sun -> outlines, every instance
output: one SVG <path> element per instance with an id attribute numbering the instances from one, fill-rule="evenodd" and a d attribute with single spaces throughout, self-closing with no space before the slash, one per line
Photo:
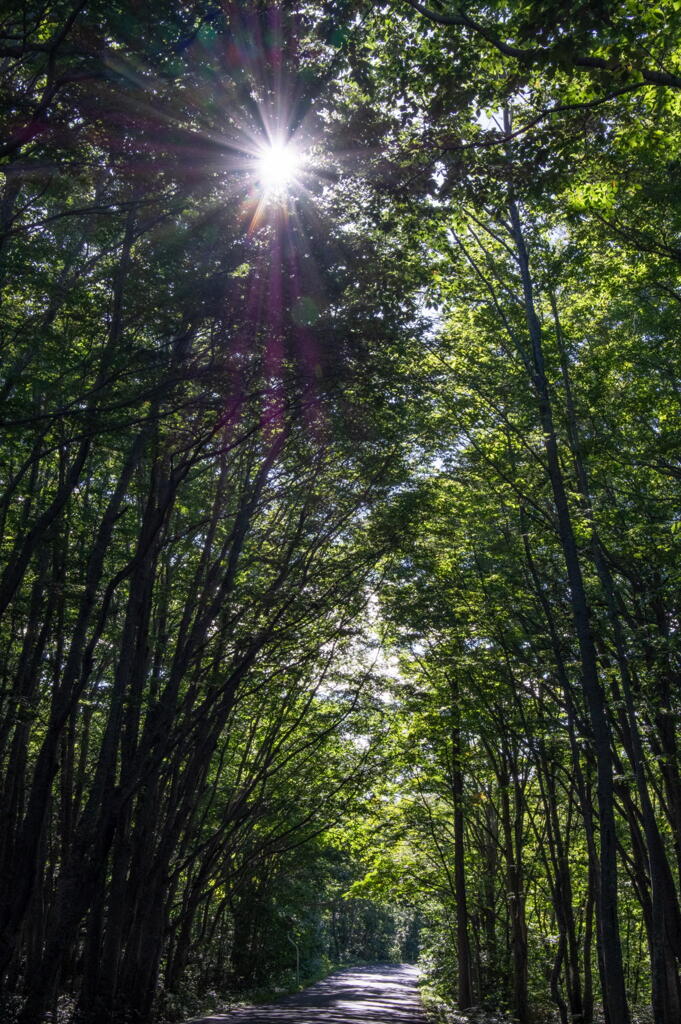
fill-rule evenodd
<path id="1" fill-rule="evenodd" d="M 263 145 L 258 153 L 256 167 L 256 174 L 264 194 L 271 197 L 280 197 L 285 195 L 296 182 L 298 176 L 303 166 L 303 156 L 293 143 L 274 140 Z"/>

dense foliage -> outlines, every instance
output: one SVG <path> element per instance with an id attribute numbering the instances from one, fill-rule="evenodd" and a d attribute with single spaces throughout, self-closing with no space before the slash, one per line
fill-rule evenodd
<path id="1" fill-rule="evenodd" d="M 5 1016 L 34 1024 L 59 1011 L 87 1024 L 182 1017 L 219 998 L 293 980 L 350 960 L 417 957 L 445 1003 L 510 1013 L 516 1020 L 622 1024 L 649 1010 L 658 1024 L 681 1020 L 681 763 L 678 752 L 681 429 L 680 5 L 420 2 L 416 0 L 225 3 L 55 0 L 0 12 L 0 279 L 2 434 L 0 445 L 0 1005 Z M 261 147 L 290 135 L 306 162 L 283 192 L 268 193 L 258 174 Z"/>

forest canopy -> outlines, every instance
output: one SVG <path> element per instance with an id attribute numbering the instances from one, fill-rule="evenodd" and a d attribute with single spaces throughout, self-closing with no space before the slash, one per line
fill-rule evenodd
<path id="1" fill-rule="evenodd" d="M 681 759 L 679 754 L 681 542 L 681 3 L 600 2 L 361 0 L 25 0 L 0 10 L 0 1009 L 7 1022 L 103 1024 L 172 1021 L 321 976 L 342 963 L 418 960 L 433 1021 L 514 1020 L 523 1024 L 677 1024 L 681 1019 Z"/>

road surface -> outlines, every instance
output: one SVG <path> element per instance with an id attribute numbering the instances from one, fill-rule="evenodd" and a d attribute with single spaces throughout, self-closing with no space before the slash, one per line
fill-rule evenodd
<path id="1" fill-rule="evenodd" d="M 338 972 L 298 994 L 284 998 L 276 1003 L 248 1008 L 243 1008 L 198 1019 L 193 1024 L 292 1024 L 426 1024 L 416 985 L 418 972 L 415 967 L 408 965 L 379 964 L 369 967 L 350 968 Z"/>

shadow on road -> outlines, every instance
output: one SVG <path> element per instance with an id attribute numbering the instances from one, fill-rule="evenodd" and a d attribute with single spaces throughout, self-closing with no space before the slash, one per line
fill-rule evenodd
<path id="1" fill-rule="evenodd" d="M 329 1024 L 426 1024 L 416 986 L 418 970 L 410 965 L 381 964 L 340 971 L 300 993 L 269 1005 L 240 1009 L 203 1018 L 191 1024 L 207 1024 L 222 1021 L 235 1024 Z"/>

